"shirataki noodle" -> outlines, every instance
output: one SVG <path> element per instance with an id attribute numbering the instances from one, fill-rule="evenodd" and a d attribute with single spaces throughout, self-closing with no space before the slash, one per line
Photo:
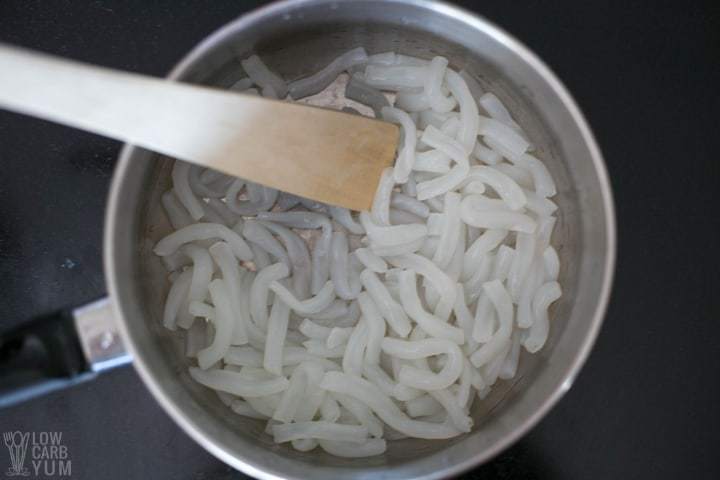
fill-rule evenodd
<path id="1" fill-rule="evenodd" d="M 389 52 L 368 55 L 360 46 L 341 55 L 313 75 L 287 83 L 255 54 L 241 62 L 247 76 L 233 83 L 232 90 L 290 101 L 320 93 L 341 75 L 349 75 L 344 97 L 369 106 L 376 117 L 399 124 L 402 133 L 396 163 L 383 172 L 371 210 L 362 213 L 322 204 L 177 161 L 172 171 L 173 188 L 162 195 L 162 204 L 173 230 L 153 248 L 170 272 L 171 284 L 163 312 L 163 326 L 185 337 L 190 378 L 215 392 L 233 413 L 268 422 L 265 431 L 277 441 L 303 452 L 319 448 L 333 455 L 351 458 L 381 455 L 394 438 L 447 439 L 470 431 L 474 423 L 470 413 L 473 403 L 486 397 L 497 380 L 514 378 L 522 360 L 521 349 L 534 354 L 546 344 L 551 328 L 549 307 L 561 296 L 559 256 L 550 242 L 556 219 L 555 182 L 526 134 L 497 95 L 486 91 L 466 72 L 456 73 L 442 56 L 424 60 Z M 359 107 L 344 110 L 357 115 Z"/>

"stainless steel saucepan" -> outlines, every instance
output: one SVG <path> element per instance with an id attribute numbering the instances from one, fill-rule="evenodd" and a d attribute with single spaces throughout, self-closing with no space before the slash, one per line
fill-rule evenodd
<path id="1" fill-rule="evenodd" d="M 499 384 L 486 399 L 474 405 L 474 432 L 448 441 L 402 440 L 389 442 L 387 453 L 371 459 L 340 459 L 315 451 L 302 453 L 275 443 L 263 432 L 265 423 L 233 414 L 214 393 L 189 380 L 181 338 L 163 328 L 161 318 L 168 285 L 166 270 L 151 250 L 156 241 L 171 230 L 160 208 L 160 195 L 170 187 L 170 159 L 126 144 L 114 174 L 106 217 L 104 259 L 109 298 L 66 314 L 47 317 L 0 336 L 0 406 L 94 376 L 99 371 L 131 360 L 158 402 L 191 437 L 222 461 L 250 475 L 264 479 L 413 478 L 438 478 L 456 474 L 491 458 L 534 426 L 572 385 L 597 336 L 608 301 L 615 258 L 615 224 L 611 192 L 602 156 L 580 111 L 561 83 L 535 55 L 506 33 L 481 18 L 447 4 L 421 0 L 290 0 L 270 5 L 233 21 L 198 45 L 170 74 L 168 79 L 226 88 L 244 75 L 239 60 L 255 52 L 286 79 L 293 80 L 316 71 L 340 53 L 361 45 L 370 53 L 392 51 L 429 59 L 438 54 L 448 58 L 453 69 L 464 69 L 505 102 L 531 138 L 558 184 L 559 219 L 553 240 L 561 259 L 560 282 L 565 293 L 554 309 L 550 337 L 544 349 L 536 355 L 522 355 L 517 377 Z"/>

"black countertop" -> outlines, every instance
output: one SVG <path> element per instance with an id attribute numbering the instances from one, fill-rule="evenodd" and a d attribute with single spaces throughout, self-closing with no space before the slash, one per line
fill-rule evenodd
<path id="1" fill-rule="evenodd" d="M 720 254 L 720 217 L 715 209 L 720 203 L 719 137 L 720 91 L 720 10 L 714 2 L 581 2 L 571 1 L 517 2 L 460 2 L 510 31 L 540 55 L 568 86 L 589 120 L 604 152 L 614 189 L 618 217 L 619 252 L 613 296 L 605 323 L 593 352 L 573 388 L 535 429 L 495 460 L 469 474 L 467 478 L 628 479 L 720 478 L 720 463 L 714 455 L 720 442 Z M 37 314 L 85 302 L 105 293 L 101 261 L 101 235 L 106 194 L 119 144 L 99 137 L 0 110 L 0 329 L 16 325 Z M 0 431 L 61 431 L 72 462 L 73 479 L 186 478 L 241 478 L 190 440 L 157 405 L 131 368 L 123 368 L 82 385 L 0 411 Z M 162 76 L 200 39 L 261 1 L 58 1 L 2 0 L 0 4 L 0 40 L 102 65 Z M 6 450 L 0 449 L 0 470 L 10 466 Z"/>

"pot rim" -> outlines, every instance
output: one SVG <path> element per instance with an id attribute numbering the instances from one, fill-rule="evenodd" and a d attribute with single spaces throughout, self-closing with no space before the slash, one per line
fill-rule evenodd
<path id="1" fill-rule="evenodd" d="M 605 214 L 606 238 L 606 255 L 603 267 L 604 274 L 595 312 L 573 362 L 566 367 L 562 382 L 544 400 L 536 410 L 489 448 L 456 464 L 432 471 L 417 472 L 415 478 L 432 479 L 456 475 L 487 461 L 509 447 L 538 423 L 570 388 L 594 345 L 607 309 L 613 280 L 616 257 L 616 220 L 611 188 L 603 157 L 590 128 L 575 102 L 565 87 L 545 63 L 520 42 L 485 18 L 456 6 L 433 0 L 384 0 L 387 2 L 419 8 L 457 20 L 492 37 L 510 49 L 539 74 L 558 97 L 579 129 L 592 158 L 597 175 Z M 125 318 L 123 305 L 112 302 L 124 344 L 132 356 L 134 366 L 148 389 L 163 408 L 188 435 L 223 462 L 251 476 L 264 479 L 278 479 L 299 478 L 277 470 L 270 470 L 242 460 L 204 433 L 201 426 L 182 411 L 156 378 L 134 343 Z M 200 59 L 233 32 L 245 29 L 266 17 L 276 15 L 290 8 L 295 9 L 303 7 L 338 3 L 338 0 L 282 0 L 262 7 L 242 15 L 212 33 L 191 50 L 171 71 L 166 78 L 173 80 L 179 79 Z M 119 211 L 123 208 L 120 199 L 131 158 L 139 148 L 126 143 L 122 149 L 113 175 L 105 219 L 104 240 L 104 266 L 109 295 L 113 299 L 119 298 L 118 271 L 114 255 L 118 233 L 123 226 L 117 220 Z"/>

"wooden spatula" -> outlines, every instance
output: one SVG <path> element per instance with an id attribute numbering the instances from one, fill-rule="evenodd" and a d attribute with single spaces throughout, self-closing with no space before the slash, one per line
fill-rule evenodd
<path id="1" fill-rule="evenodd" d="M 100 134 L 300 196 L 357 210 L 364 210 L 370 207 L 382 170 L 392 164 L 397 147 L 399 132 L 396 125 L 352 114 L 185 84 L 87 65 L 11 47 L 0 45 L 0 107 Z"/>

